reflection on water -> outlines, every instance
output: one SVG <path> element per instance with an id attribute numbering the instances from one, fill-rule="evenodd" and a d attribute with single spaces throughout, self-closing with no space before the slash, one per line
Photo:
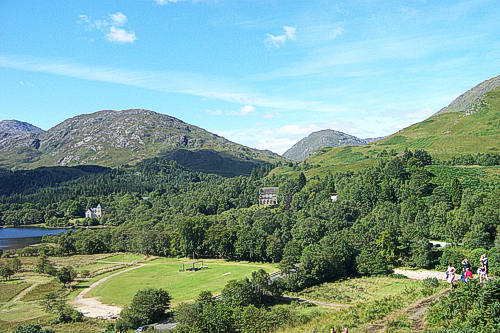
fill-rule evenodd
<path id="1" fill-rule="evenodd" d="M 0 228 L 0 249 L 6 250 L 11 249 L 16 249 L 31 245 L 36 244 L 40 242 L 43 235 L 48 234 L 55 235 L 68 230 L 62 229 L 56 229 L 34 228 L 27 228 Z"/>

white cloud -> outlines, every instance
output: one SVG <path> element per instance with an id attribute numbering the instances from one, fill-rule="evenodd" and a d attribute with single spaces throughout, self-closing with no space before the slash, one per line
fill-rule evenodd
<path id="1" fill-rule="evenodd" d="M 341 27 L 338 27 L 334 29 L 330 32 L 329 37 L 330 39 L 334 39 L 338 36 L 342 34 L 344 31 L 345 30 Z"/>
<path id="2" fill-rule="evenodd" d="M 284 26 L 283 28 L 285 31 L 286 38 L 289 39 L 294 40 L 295 38 L 296 27 L 294 27 Z"/>
<path id="3" fill-rule="evenodd" d="M 19 55 L 0 55 L 0 67 L 35 72 L 39 72 L 93 81 L 115 83 L 158 91 L 182 94 L 223 101 L 256 107 L 263 107 L 283 110 L 307 110 L 311 112 L 329 112 L 338 113 L 347 111 L 346 107 L 339 105 L 334 105 L 312 100 L 302 100 L 277 96 L 264 95 L 249 87 L 241 87 L 233 81 L 222 78 L 218 78 L 192 73 L 169 71 L 152 71 L 130 70 L 108 67 L 91 66 L 64 62 Z"/>
<path id="4" fill-rule="evenodd" d="M 275 113 L 265 113 L 263 116 L 264 119 L 271 119 L 279 117 L 279 114 Z"/>
<path id="5" fill-rule="evenodd" d="M 134 31 L 128 31 L 122 28 L 127 22 L 127 16 L 120 12 L 115 12 L 117 13 L 110 14 L 107 19 L 99 20 L 95 20 L 88 16 L 83 14 L 79 16 L 77 23 L 86 25 L 87 30 L 96 30 L 101 32 L 105 34 L 106 40 L 117 43 L 133 43 L 137 38 Z"/>
<path id="6" fill-rule="evenodd" d="M 214 115 L 221 115 L 224 113 L 220 110 L 218 109 L 216 110 L 206 110 L 206 113 Z"/>
<path id="7" fill-rule="evenodd" d="M 106 39 L 109 41 L 119 43 L 133 43 L 137 38 L 134 32 L 132 31 L 127 31 L 121 28 L 117 28 L 111 25 L 109 33 L 106 34 Z"/>
<path id="8" fill-rule="evenodd" d="M 257 110 L 256 109 L 254 106 L 250 105 L 246 105 L 242 107 L 241 107 L 239 111 L 230 112 L 227 114 L 232 115 L 247 115 Z"/>
<path id="9" fill-rule="evenodd" d="M 253 106 L 249 105 L 245 105 L 240 109 L 239 114 L 244 115 L 246 115 L 255 111 L 257 109 Z"/>
<path id="10" fill-rule="evenodd" d="M 265 45 L 268 47 L 273 47 L 278 48 L 285 44 L 288 39 L 294 40 L 295 39 L 296 27 L 284 26 L 283 28 L 285 32 L 281 35 L 273 35 L 269 33 L 266 33 Z"/>
<path id="11" fill-rule="evenodd" d="M 187 0 L 154 0 L 154 2 L 158 5 L 163 6 L 168 4 L 169 3 L 174 3 L 183 2 Z"/>
<path id="12" fill-rule="evenodd" d="M 119 12 L 112 14 L 109 15 L 109 16 L 112 22 L 115 26 L 122 26 L 127 22 L 127 18 L 123 13 Z"/>
<path id="13" fill-rule="evenodd" d="M 323 74 L 328 71 L 337 71 L 343 67 L 358 65 L 369 65 L 380 61 L 395 60 L 409 60 L 427 57 L 439 52 L 443 49 L 461 49 L 476 37 L 464 36 L 457 38 L 450 38 L 448 36 L 436 34 L 423 36 L 418 35 L 412 36 L 407 36 L 403 39 L 390 37 L 375 39 L 371 39 L 334 44 L 327 44 L 321 47 L 312 47 L 308 52 L 308 54 L 299 61 L 290 63 L 266 73 L 252 75 L 252 79 L 264 80 L 305 76 Z"/>

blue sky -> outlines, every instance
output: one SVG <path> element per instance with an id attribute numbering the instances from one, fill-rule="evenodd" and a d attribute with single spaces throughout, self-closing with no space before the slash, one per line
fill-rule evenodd
<path id="1" fill-rule="evenodd" d="M 453 1 L 335 1 L 220 0 L 47 1 L 1 0 L 0 8 L 0 119 L 19 119 L 47 129 L 72 116 L 107 109 L 145 108 L 173 116 L 249 146 L 281 153 L 311 131 L 330 128 L 361 137 L 385 136 L 428 117 L 462 93 L 481 81 L 500 74 L 500 4 L 495 0 Z"/>

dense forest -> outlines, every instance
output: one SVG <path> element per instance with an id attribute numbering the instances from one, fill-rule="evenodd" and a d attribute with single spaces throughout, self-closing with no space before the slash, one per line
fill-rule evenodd
<path id="1" fill-rule="evenodd" d="M 84 225 L 102 225 L 106 228 L 78 230 L 55 237 L 48 236 L 44 240 L 57 243 L 58 247 L 47 247 L 48 254 L 63 255 L 126 251 L 166 256 L 220 257 L 241 260 L 279 262 L 284 270 L 295 272 L 288 281 L 287 289 L 295 289 L 349 275 L 387 273 L 395 266 L 443 267 L 448 261 L 458 265 L 464 256 L 488 251 L 492 271 L 499 270 L 500 254 L 494 244 L 500 242 L 500 188 L 494 183 L 488 191 L 468 187 L 455 178 L 438 187 L 433 181 L 434 175 L 425 167 L 434 163 L 430 155 L 423 150 L 407 151 L 403 154 L 381 157 L 376 165 L 355 173 L 340 173 L 307 179 L 301 172 L 297 178 L 269 176 L 270 165 L 255 169 L 250 177 L 227 178 L 190 171 L 173 162 L 158 158 L 142 162 L 134 167 L 100 170 L 60 183 L 50 180 L 50 185 L 45 186 L 42 181 L 30 182 L 11 176 L 22 185 L 0 198 L 1 223 L 7 225 L 45 223 L 50 226 L 64 226 L 73 223 Z M 279 186 L 279 206 L 257 206 L 258 188 L 263 186 Z M 102 219 L 81 219 L 86 209 L 99 203 L 105 208 Z M 458 246 L 433 248 L 429 240 L 447 241 Z M 336 192 L 340 200 L 333 202 L 329 197 Z"/>

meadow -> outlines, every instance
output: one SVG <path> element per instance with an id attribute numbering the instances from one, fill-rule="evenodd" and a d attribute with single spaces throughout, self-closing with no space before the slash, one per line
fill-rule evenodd
<path id="1" fill-rule="evenodd" d="M 310 300 L 327 301 L 336 304 L 346 305 L 350 304 L 353 306 L 333 308 L 328 311 L 314 311 L 315 307 L 305 312 L 299 310 L 297 321 L 286 327 L 281 328 L 278 332 L 329 332 L 332 327 L 336 332 L 342 332 L 343 328 L 349 327 L 349 332 L 370 332 L 374 331 L 387 332 L 411 332 L 416 331 L 416 326 L 424 324 L 424 310 L 419 317 L 410 318 L 409 313 L 416 302 L 436 294 L 446 288 L 444 282 L 432 287 L 421 281 L 385 276 L 365 277 L 339 280 L 335 282 L 326 283 L 306 289 L 294 295 Z"/>
<path id="2" fill-rule="evenodd" d="M 162 288 L 168 291 L 172 299 L 172 304 L 195 299 L 201 291 L 208 290 L 215 294 L 221 291 L 228 280 L 239 279 L 250 276 L 252 272 L 262 268 L 268 272 L 273 272 L 278 269 L 270 264 L 260 264 L 241 262 L 228 262 L 221 260 L 204 260 L 204 265 L 209 268 L 196 271 L 179 271 L 182 266 L 182 260 L 176 259 L 163 258 L 147 262 L 144 266 L 122 273 L 99 285 L 85 296 L 90 297 L 99 297 L 102 303 L 113 305 L 123 306 L 129 303 L 136 292 L 141 289 L 148 288 Z"/>

